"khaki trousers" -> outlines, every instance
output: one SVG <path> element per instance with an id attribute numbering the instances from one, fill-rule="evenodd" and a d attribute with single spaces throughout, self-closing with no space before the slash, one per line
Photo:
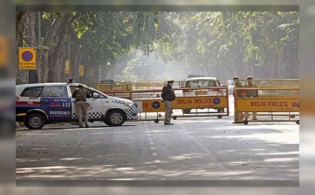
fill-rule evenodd
<path id="1" fill-rule="evenodd" d="M 243 122 L 243 112 L 236 112 L 236 122 Z"/>
<path id="2" fill-rule="evenodd" d="M 257 120 L 257 116 L 256 118 L 257 114 L 257 112 L 252 112 L 252 116 L 253 114 L 252 119 L 253 120 Z M 249 119 L 249 112 L 245 112 L 245 118 L 248 119 Z"/>
<path id="3" fill-rule="evenodd" d="M 257 120 L 257 112 L 252 112 L 252 120 Z M 249 117 L 249 112 L 245 112 L 245 117 L 248 121 Z M 255 98 L 253 97 L 248 97 L 251 98 Z"/>
<path id="4" fill-rule="evenodd" d="M 84 124 L 88 126 L 88 122 L 87 107 L 88 106 L 87 102 L 83 101 L 77 101 L 76 103 L 75 101 L 76 112 L 78 119 L 80 127 L 81 126 L 83 126 L 82 117 L 84 120 Z"/>
<path id="5" fill-rule="evenodd" d="M 171 120 L 172 108 L 172 101 L 164 100 L 165 112 L 165 116 L 164 123 L 168 124 L 168 122 L 169 124 Z"/>

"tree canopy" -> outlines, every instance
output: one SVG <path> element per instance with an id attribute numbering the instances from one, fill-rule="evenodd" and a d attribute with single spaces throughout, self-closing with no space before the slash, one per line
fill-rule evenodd
<path id="1" fill-rule="evenodd" d="M 19 47 L 38 47 L 38 66 L 35 78 L 37 82 L 43 82 L 64 81 L 66 77 L 72 77 L 81 82 L 93 82 L 110 77 L 121 80 L 137 81 L 150 79 L 161 80 L 171 77 L 181 79 L 185 78 L 189 74 L 203 74 L 209 76 L 215 76 L 221 79 L 229 79 L 235 75 L 242 77 L 249 75 L 261 78 L 296 78 L 298 74 L 298 39 L 299 17 L 298 12 L 227 11 L 213 12 L 164 12 L 114 11 L 101 12 L 91 11 L 67 11 L 62 12 L 40 12 L 41 34 L 37 33 L 39 25 L 37 12 L 17 12 L 17 43 Z M 69 58 L 71 66 L 71 73 L 66 75 L 64 71 L 66 62 Z M 84 65 L 84 76 L 79 76 L 79 65 Z M 154 77 L 158 71 L 160 76 Z"/>

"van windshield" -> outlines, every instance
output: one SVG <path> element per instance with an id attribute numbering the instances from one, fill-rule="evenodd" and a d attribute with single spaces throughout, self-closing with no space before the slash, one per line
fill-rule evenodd
<path id="1" fill-rule="evenodd" d="M 211 87 L 217 87 L 217 85 L 216 81 L 212 80 L 202 80 L 198 81 L 187 81 L 185 87 L 186 88 L 196 88 L 200 87 L 204 88 Z"/>

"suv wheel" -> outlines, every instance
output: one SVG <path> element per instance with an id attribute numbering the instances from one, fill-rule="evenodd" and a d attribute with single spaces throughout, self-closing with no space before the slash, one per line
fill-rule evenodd
<path id="1" fill-rule="evenodd" d="M 30 114 L 26 119 L 25 123 L 27 123 L 24 125 L 30 129 L 42 129 L 42 128 L 45 124 L 45 118 L 42 114 L 38 113 L 32 113 L 34 114 Z"/>
<path id="2" fill-rule="evenodd" d="M 125 113 L 123 111 L 119 110 L 114 110 L 110 111 L 107 115 L 106 120 L 109 126 L 121 126 L 125 121 Z"/>

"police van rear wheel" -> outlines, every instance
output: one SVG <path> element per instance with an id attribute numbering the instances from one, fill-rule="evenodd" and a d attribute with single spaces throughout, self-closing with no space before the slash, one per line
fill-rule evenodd
<path id="1" fill-rule="evenodd" d="M 109 126 L 121 126 L 125 121 L 125 113 L 124 115 L 123 111 L 119 110 L 113 110 L 109 112 L 106 119 Z"/>
<path id="2" fill-rule="evenodd" d="M 42 114 L 38 113 L 35 113 L 31 114 L 27 117 L 25 126 L 30 129 L 42 129 L 45 124 L 45 118 Z"/>

